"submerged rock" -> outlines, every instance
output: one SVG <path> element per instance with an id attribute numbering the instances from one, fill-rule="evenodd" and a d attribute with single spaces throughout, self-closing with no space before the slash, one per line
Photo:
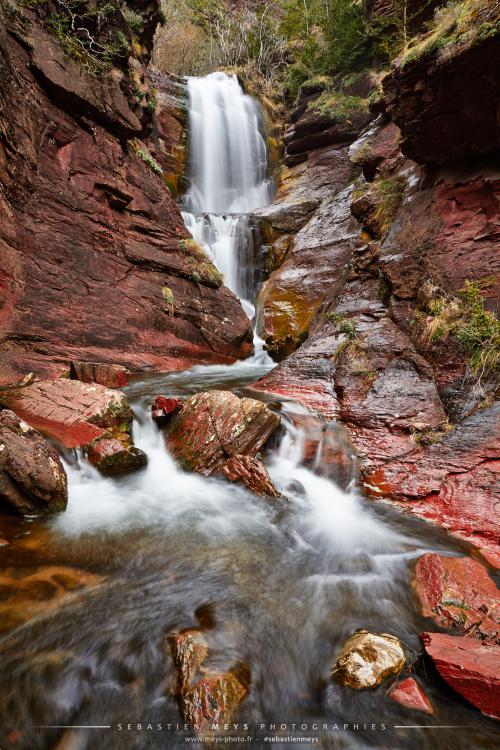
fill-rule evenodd
<path id="1" fill-rule="evenodd" d="M 347 640 L 341 653 L 337 659 L 334 673 L 343 684 L 356 688 L 371 688 L 376 686 L 390 675 L 399 673 L 405 664 L 405 655 L 401 644 L 397 637 L 386 633 L 371 633 L 365 630 L 358 630 Z"/>
<path id="2" fill-rule="evenodd" d="M 17 512 L 23 514 L 53 513 L 65 510 L 68 496 L 66 474 L 56 450 L 48 443 L 42 435 L 23 421 L 11 411 L 5 410 L 0 413 L 0 501 Z"/>
<path id="3" fill-rule="evenodd" d="M 177 670 L 180 707 L 184 718 L 196 731 L 208 734 L 212 731 L 212 722 L 229 723 L 247 692 L 247 688 L 233 671 L 217 673 L 204 664 L 209 654 L 207 641 L 200 630 L 189 630 L 182 633 L 169 636 L 168 640 L 173 660 Z"/>
<path id="4" fill-rule="evenodd" d="M 408 708 L 421 711 L 428 714 L 434 714 L 433 706 L 416 680 L 412 677 L 408 677 L 402 681 L 395 684 L 389 691 L 388 696 L 393 700 Z"/>
<path id="5" fill-rule="evenodd" d="M 483 643 L 474 638 L 454 636 L 438 633 L 426 633 L 421 634 L 421 639 L 427 653 L 432 659 L 440 675 L 452 688 L 486 715 L 500 720 L 500 647 L 490 643 Z"/>
<path id="6" fill-rule="evenodd" d="M 167 426 L 165 434 L 167 446 L 172 454 L 184 469 L 198 472 L 204 475 L 219 473 L 230 458 L 241 455 L 254 457 L 262 447 L 279 424 L 279 417 L 272 413 L 263 402 L 252 399 L 239 397 L 228 391 L 211 391 L 196 394 L 185 401 L 182 409 Z"/>
<path id="7" fill-rule="evenodd" d="M 423 615 L 431 618 L 441 627 L 462 632 L 465 635 L 491 641 L 498 641 L 500 622 L 500 597 L 497 587 L 481 564 L 467 557 L 458 558 L 441 556 L 435 553 L 429 553 L 420 557 L 415 568 L 415 585 Z"/>

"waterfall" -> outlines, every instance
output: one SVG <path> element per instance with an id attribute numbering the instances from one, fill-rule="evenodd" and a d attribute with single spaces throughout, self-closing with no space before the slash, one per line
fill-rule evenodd
<path id="1" fill-rule="evenodd" d="M 235 75 L 218 72 L 202 78 L 188 78 L 190 137 L 189 176 L 190 186 L 183 200 L 183 217 L 186 225 L 196 241 L 203 245 L 224 277 L 224 282 L 240 299 L 247 314 L 252 318 L 256 312 L 252 303 L 255 291 L 254 246 L 248 213 L 269 203 L 272 196 L 272 184 L 267 178 L 267 152 L 265 140 L 262 134 L 262 112 L 259 103 L 244 93 Z"/>

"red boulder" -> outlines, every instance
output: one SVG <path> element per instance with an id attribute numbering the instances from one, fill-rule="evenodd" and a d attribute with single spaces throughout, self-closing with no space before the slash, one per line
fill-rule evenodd
<path id="1" fill-rule="evenodd" d="M 427 653 L 432 659 L 441 677 L 457 692 L 486 715 L 500 720 L 500 647 L 490 643 L 483 643 L 473 638 L 453 636 L 439 633 L 431 633 L 425 632 L 420 636 Z"/>
<path id="2" fill-rule="evenodd" d="M 182 408 L 182 401 L 177 398 L 170 398 L 160 395 L 155 398 L 151 406 L 151 411 L 152 419 L 160 426 L 165 424 L 174 414 Z"/>

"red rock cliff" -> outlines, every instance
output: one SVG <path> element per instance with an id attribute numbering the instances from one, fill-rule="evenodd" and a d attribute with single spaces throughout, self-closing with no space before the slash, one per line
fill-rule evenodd
<path id="1" fill-rule="evenodd" d="M 148 138 L 148 145 L 169 142 L 164 133 L 168 99 L 161 96 L 161 76 L 156 73 L 148 95 L 141 66 L 148 62 L 151 39 L 158 17 L 156 4 L 146 0 L 136 4 L 143 17 L 142 36 L 132 35 L 129 49 L 135 56 L 97 73 L 65 52 L 58 37 L 48 26 L 44 9 L 29 9 L 14 3 L 0 3 L 0 297 L 0 381 L 13 381 L 17 375 L 31 369 L 39 376 L 52 376 L 68 369 L 70 359 L 118 363 L 133 368 L 179 369 L 197 362 L 227 362 L 251 352 L 251 327 L 235 296 L 222 285 L 211 263 L 190 243 L 178 207 L 169 193 L 170 175 L 151 155 L 142 139 Z"/>

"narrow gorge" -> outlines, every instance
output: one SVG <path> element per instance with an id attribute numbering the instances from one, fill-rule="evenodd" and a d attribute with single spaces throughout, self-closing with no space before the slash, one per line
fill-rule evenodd
<path id="1" fill-rule="evenodd" d="M 243 744 L 267 749 L 272 743 L 352 750 L 488 750 L 498 746 L 500 710 L 499 561 L 499 370 L 500 162 L 499 90 L 500 6 L 497 2 L 353 2 L 349 0 L 256 2 L 49 0 L 0 0 L 0 750 L 137 750 Z"/>

